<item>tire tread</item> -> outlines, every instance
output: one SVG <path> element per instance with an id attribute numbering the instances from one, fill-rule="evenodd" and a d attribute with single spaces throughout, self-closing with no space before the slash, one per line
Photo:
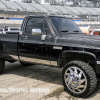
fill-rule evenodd
<path id="1" fill-rule="evenodd" d="M 64 69 L 63 67 L 62 79 L 63 77 L 64 71 L 66 67 L 71 65 L 74 64 L 75 64 L 81 67 L 85 72 L 88 76 L 89 77 L 90 85 L 88 90 L 86 94 L 85 95 L 81 95 L 78 97 L 86 97 L 93 93 L 96 88 L 97 84 L 97 80 L 96 75 L 92 67 L 89 65 L 81 61 L 72 61 L 65 65 Z M 69 91 L 67 91 L 71 93 L 70 94 L 74 95 L 72 96 L 76 96 L 78 95 Z M 63 84 L 66 89 L 65 83 L 63 78 L 62 82 L 63 80 Z M 67 90 L 68 90 L 68 89 L 67 88 Z"/>

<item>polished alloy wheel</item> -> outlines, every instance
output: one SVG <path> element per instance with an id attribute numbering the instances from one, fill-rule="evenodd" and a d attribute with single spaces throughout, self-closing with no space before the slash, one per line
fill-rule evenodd
<path id="1" fill-rule="evenodd" d="M 78 93 L 76 94 L 81 93 L 85 91 L 87 87 L 87 79 L 84 73 L 81 69 L 74 66 L 73 67 L 69 67 L 65 72 L 64 77 L 65 83 L 70 90 L 74 93 Z"/>

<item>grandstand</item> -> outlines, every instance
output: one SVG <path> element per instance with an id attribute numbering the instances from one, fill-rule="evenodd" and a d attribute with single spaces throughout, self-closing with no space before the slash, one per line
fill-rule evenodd
<path id="1" fill-rule="evenodd" d="M 36 13 L 34 12 L 39 12 L 39 13 L 41 12 L 43 14 L 52 14 L 50 13 L 55 14 L 68 14 L 83 15 L 81 14 L 92 15 L 90 14 L 94 15 L 98 15 L 100 11 L 100 9 L 99 7 L 97 11 L 93 10 L 94 9 L 96 8 L 91 9 L 90 7 L 74 7 L 66 6 L 54 5 L 46 4 L 42 4 L 36 3 L 40 1 L 36 0 L 32 0 L 34 1 L 31 3 L 25 3 L 17 1 L 10 1 L 0 0 L 0 10 L 9 11 L 14 11 L 25 12 L 23 11 L 29 12 Z"/>
<path id="2" fill-rule="evenodd" d="M 28 3 L 16 1 L 10 1 L 0 0 L 0 12 L 1 18 L 5 13 L 7 17 L 9 14 L 10 16 L 13 15 L 19 15 L 20 17 L 24 17 L 25 15 L 34 14 L 54 14 L 52 15 L 58 14 L 68 16 L 74 19 L 75 19 L 76 22 L 79 26 L 84 26 L 89 25 L 85 22 L 88 21 L 89 21 L 88 24 L 89 22 L 92 23 L 91 20 L 93 21 L 94 20 L 97 24 L 97 26 L 94 24 L 93 26 L 93 24 L 90 26 L 94 27 L 100 26 L 100 23 L 98 22 L 100 19 L 100 8 L 91 8 L 86 6 L 80 7 L 82 6 L 74 6 L 62 5 L 64 6 L 58 5 L 50 5 L 50 3 L 45 4 L 41 4 L 40 1 L 41 0 L 33 0 L 32 3 Z M 76 21 L 76 19 L 77 19 L 79 20 Z M 84 19 L 84 23 L 83 21 Z M 87 17 L 88 16 L 90 17 Z M 80 21 L 82 22 L 79 22 Z"/>

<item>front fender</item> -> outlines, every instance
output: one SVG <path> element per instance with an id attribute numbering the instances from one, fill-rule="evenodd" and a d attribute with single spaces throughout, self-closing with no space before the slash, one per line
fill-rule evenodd
<path id="1" fill-rule="evenodd" d="M 59 62 L 58 60 L 59 63 L 58 64 L 60 68 L 64 67 L 64 65 L 70 61 L 75 60 L 80 60 L 84 61 L 88 63 L 94 64 L 95 65 L 94 68 L 96 65 L 96 58 L 95 54 L 89 52 L 81 51 L 67 50 L 65 51 L 63 51 L 59 57 Z"/>

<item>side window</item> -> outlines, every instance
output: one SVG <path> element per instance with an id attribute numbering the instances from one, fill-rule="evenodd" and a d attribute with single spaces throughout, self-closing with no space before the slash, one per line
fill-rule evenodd
<path id="1" fill-rule="evenodd" d="M 31 36 L 32 32 L 32 29 L 41 29 L 41 30 L 43 34 L 43 18 L 30 18 L 28 21 L 25 32 L 26 34 L 30 34 Z"/>
<path id="2" fill-rule="evenodd" d="M 44 33 L 42 34 L 50 34 L 50 32 L 47 24 L 45 20 L 44 21 Z"/>

